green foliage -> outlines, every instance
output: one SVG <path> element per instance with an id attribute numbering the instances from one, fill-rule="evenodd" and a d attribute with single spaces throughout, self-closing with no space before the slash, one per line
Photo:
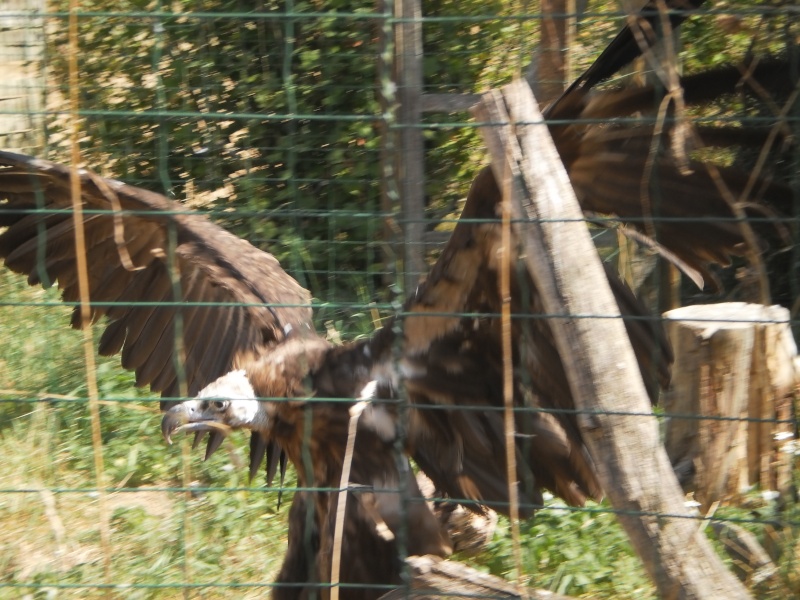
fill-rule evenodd
<path id="1" fill-rule="evenodd" d="M 84 161 L 102 173 L 172 195 L 211 212 L 220 223 L 273 254 L 318 298 L 335 302 L 361 297 L 380 302 L 389 300 L 385 282 L 391 279 L 380 252 L 381 228 L 379 193 L 381 108 L 376 87 L 381 76 L 377 61 L 380 21 L 375 18 L 375 2 L 296 2 L 227 0 L 220 2 L 112 2 L 96 0 L 81 5 L 83 11 L 114 11 L 110 14 L 80 17 L 80 107 L 84 112 L 82 145 Z M 426 15 L 453 18 L 424 24 L 426 90 L 470 92 L 509 80 L 530 53 L 536 21 L 507 18 L 514 8 L 501 2 L 477 5 L 448 2 L 426 4 Z M 427 193 L 431 219 L 451 214 L 484 159 L 481 145 L 473 128 L 426 128 Z M 50 105 L 66 112 L 69 93 L 66 19 L 53 20 L 49 48 Z M 67 158 L 67 122 L 62 111 L 50 120 L 48 141 L 51 157 Z M 464 122 L 468 115 L 435 116 L 439 122 Z M 310 11 L 326 12 L 330 17 L 304 17 Z M 126 11 L 145 11 L 153 16 L 129 16 Z M 354 277 L 335 277 L 331 274 L 356 273 Z"/>
<path id="2" fill-rule="evenodd" d="M 80 18 L 80 54 L 81 108 L 89 112 L 84 121 L 84 160 L 102 172 L 145 187 L 159 189 L 210 211 L 223 225 L 275 254 L 304 285 L 310 285 L 317 296 L 328 298 L 349 287 L 320 276 L 332 265 L 327 249 L 333 237 L 354 242 L 346 249 L 334 251 L 335 270 L 368 273 L 376 262 L 374 221 L 367 216 L 377 212 L 378 139 L 374 132 L 379 111 L 374 86 L 377 76 L 375 62 L 376 27 L 374 19 L 341 18 L 274 18 L 275 12 L 336 9 L 329 3 L 318 6 L 277 2 L 259 3 L 257 16 L 250 2 L 231 0 L 224 2 L 179 2 L 162 7 L 176 12 L 158 16 L 156 3 L 90 2 L 83 10 L 114 10 L 113 16 Z M 68 96 L 67 37 L 65 21 L 56 21 L 51 39 L 50 77 L 65 100 Z M 65 155 L 64 121 L 57 117 L 50 125 L 49 143 L 55 155 Z M 373 2 L 340 4 L 350 12 L 371 12 Z M 192 16 L 203 11 L 238 13 L 239 17 Z M 149 18 L 126 16 L 126 10 L 154 11 Z M 337 219 L 336 213 L 363 216 Z"/>
<path id="3" fill-rule="evenodd" d="M 523 572 L 532 578 L 531 584 L 539 588 L 570 596 L 590 595 L 594 597 L 623 598 L 656 598 L 655 591 L 628 540 L 627 536 L 614 515 L 608 512 L 585 512 L 568 508 L 558 501 L 554 501 L 545 509 L 537 513 L 535 517 L 522 523 L 520 529 L 522 564 Z M 502 577 L 512 578 L 515 570 L 513 546 L 507 519 L 501 518 L 494 540 L 488 549 L 476 558 L 477 562 L 492 573 Z"/>

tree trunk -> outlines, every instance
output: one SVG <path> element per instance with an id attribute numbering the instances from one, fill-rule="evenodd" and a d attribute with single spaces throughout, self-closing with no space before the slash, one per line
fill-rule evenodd
<path id="1" fill-rule="evenodd" d="M 0 16 L 0 54 L 3 58 L 3 77 L 0 81 L 0 97 L 4 114 L 0 114 L 0 146 L 7 150 L 21 151 L 30 153 L 43 147 L 42 128 L 43 91 L 45 87 L 43 71 L 44 31 L 43 19 L 33 14 L 43 14 L 45 6 L 43 0 L 5 0 Z"/>
<path id="2" fill-rule="evenodd" d="M 536 47 L 530 69 L 527 77 L 540 102 L 547 103 L 561 95 L 567 82 L 572 80 L 570 69 L 570 49 L 574 39 L 576 4 L 575 0 L 542 0 L 541 7 L 540 43 Z"/>

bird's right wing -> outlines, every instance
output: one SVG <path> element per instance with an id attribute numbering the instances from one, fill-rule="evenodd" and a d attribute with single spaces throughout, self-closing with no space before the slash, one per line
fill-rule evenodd
<path id="1" fill-rule="evenodd" d="M 668 28 L 670 33 L 679 26 L 692 12 L 704 4 L 705 0 L 666 0 L 663 5 L 667 12 L 662 12 L 658 1 L 648 0 L 635 15 L 630 15 L 626 24 L 586 71 L 580 76 L 554 101 L 546 108 L 546 116 L 553 119 L 560 119 L 574 112 L 574 107 L 585 95 L 599 84 L 615 75 L 663 38 L 664 30 Z"/>
<path id="2" fill-rule="evenodd" d="M 248 355 L 260 352 L 265 346 L 281 343 L 290 333 L 311 330 L 310 294 L 285 272 L 274 257 L 159 194 L 80 170 L 80 192 L 92 320 L 108 317 L 99 348 L 102 355 L 121 353 L 122 366 L 136 372 L 136 383 L 168 397 L 191 396 L 234 367 Z M 0 229 L 0 256 L 10 270 L 27 276 L 29 284 L 58 285 L 66 302 L 80 301 L 76 247 L 76 228 L 71 197 L 70 169 L 46 160 L 0 151 Z M 80 306 L 74 307 L 72 327 L 81 327 Z"/>

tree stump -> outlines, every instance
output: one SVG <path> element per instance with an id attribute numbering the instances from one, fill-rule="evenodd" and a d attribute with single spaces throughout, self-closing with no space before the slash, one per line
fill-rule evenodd
<path id="1" fill-rule="evenodd" d="M 783 492 L 790 484 L 791 456 L 781 448 L 793 435 L 790 422 L 795 381 L 794 358 L 797 352 L 789 325 L 789 311 L 783 307 L 741 303 L 725 303 L 684 307 L 665 313 L 667 331 L 673 346 L 675 361 L 671 388 L 665 395 L 663 403 L 666 412 L 665 443 L 669 457 L 684 488 L 694 492 L 704 511 L 715 501 L 733 497 L 754 485 Z"/>

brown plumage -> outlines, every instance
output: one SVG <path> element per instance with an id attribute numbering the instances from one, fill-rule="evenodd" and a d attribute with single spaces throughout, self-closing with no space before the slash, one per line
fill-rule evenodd
<path id="1" fill-rule="evenodd" d="M 343 597 L 357 599 L 377 598 L 387 591 L 386 585 L 401 585 L 402 562 L 397 541 L 402 538 L 405 551 L 410 555 L 433 555 L 445 557 L 451 553 L 452 546 L 447 533 L 422 497 L 406 458 L 397 455 L 394 429 L 383 430 L 370 422 L 373 416 L 365 413 L 356 435 L 343 530 L 339 581 Z M 347 434 L 348 413 L 332 403 L 321 407 L 308 406 L 298 411 L 279 406 L 274 419 L 273 439 L 284 449 L 297 470 L 299 484 L 304 487 L 339 488 Z M 309 584 L 330 582 L 334 550 L 334 537 L 337 503 L 342 501 L 342 495 L 332 492 L 297 492 L 294 498 L 289 520 L 289 546 L 287 556 L 275 583 L 273 597 L 281 599 L 298 597 L 299 588 L 281 586 L 293 582 Z M 308 510 L 312 516 L 313 551 L 309 555 L 306 538 Z M 305 419 L 311 419 L 311 436 L 306 446 Z M 307 473 L 303 453 L 308 452 L 312 473 Z M 399 460 L 404 463 L 404 474 L 398 471 Z M 372 406 L 367 411 L 381 412 L 380 406 Z M 378 415 L 376 419 L 388 419 L 389 415 Z M 328 594 L 326 589 L 320 594 L 324 599 Z"/>
<path id="2" fill-rule="evenodd" d="M 552 120 L 551 134 L 584 211 L 615 216 L 653 237 L 714 288 L 719 286 L 709 264 L 728 266 L 731 256 L 747 254 L 747 237 L 733 205 L 737 204 L 747 217 L 770 215 L 770 208 L 791 196 L 791 191 L 784 185 L 755 176 L 753 189 L 747 186 L 752 174 L 739 168 L 723 168 L 692 158 L 698 150 L 719 146 L 761 148 L 771 127 L 752 127 L 744 123 L 699 128 L 688 134 L 681 148 L 686 154 L 686 161 L 674 155 L 676 137 L 686 130 L 676 126 L 674 110 L 667 111 L 660 122 L 655 113 L 665 92 L 651 85 L 638 88 L 595 92 L 579 87 L 544 111 L 545 118 Z M 760 96 L 762 89 L 779 96 L 792 91 L 797 83 L 787 76 L 791 69 L 786 58 L 761 58 L 740 65 L 720 67 L 682 78 L 679 82 L 683 97 L 689 108 L 736 95 Z M 778 129 L 777 144 L 785 140 L 783 131 Z"/>
<path id="3" fill-rule="evenodd" d="M 407 531 L 409 551 L 447 554 L 448 541 L 422 501 L 398 449 L 395 399 L 404 394 L 410 402 L 404 448 L 446 496 L 508 511 L 502 418 L 497 247 L 500 241 L 496 219 L 500 194 L 490 169 L 483 169 L 473 183 L 462 217 L 484 222 L 460 222 L 426 281 L 407 299 L 399 340 L 393 322 L 367 340 L 335 349 L 317 337 L 312 328 L 308 292 L 282 270 L 274 258 L 160 195 L 81 171 L 93 319 L 107 318 L 99 352 L 121 355 L 123 367 L 136 371 L 137 385 L 147 385 L 167 399 L 184 394 L 204 397 L 171 407 L 162 424 L 168 438 L 177 428 L 212 432 L 208 452 L 215 450 L 227 427 L 252 429 L 251 474 L 267 455 L 269 475 L 275 474 L 277 454 L 284 451 L 296 466 L 302 485 L 338 489 L 351 406 L 363 394 L 370 403 L 360 420 L 349 483 L 359 488 L 350 496 L 344 538 L 342 582 L 372 584 L 398 582 L 400 564 L 392 537 Z M 688 175 L 667 151 L 652 162 L 662 196 L 657 203 L 642 199 L 655 127 L 618 119 L 649 112 L 656 90 L 595 92 L 593 88 L 638 52 L 629 31 L 603 67 L 582 78 L 544 114 L 555 121 L 550 130 L 585 210 L 613 215 L 655 237 L 689 268 L 709 278 L 709 263 L 727 263 L 730 255 L 742 253 L 746 242 L 740 224 L 721 221 L 652 226 L 649 217 L 730 218 L 733 213 L 714 176 L 697 160 Z M 602 494 L 579 430 L 564 369 L 529 275 L 517 268 L 512 275 L 513 344 L 514 390 L 517 413 L 517 454 L 523 514 L 529 514 L 540 502 L 545 488 L 575 505 Z M 37 284 L 58 283 L 66 301 L 78 300 L 72 215 L 71 208 L 68 168 L 30 157 L 0 153 L 0 251 L 7 266 Z M 330 491 L 296 493 L 290 514 L 290 544 L 279 582 L 304 584 L 329 580 L 336 498 Z M 652 397 L 668 380 L 669 349 L 660 327 L 613 274 L 608 275 Z M 746 88 L 729 68 L 685 79 L 686 98 L 701 101 Z M 715 143 L 748 144 L 763 139 L 756 131 L 731 129 L 702 137 Z M 246 389 L 242 397 L 216 396 L 212 385 L 237 368 Z M 376 493 L 380 488 L 398 488 L 408 486 L 415 525 L 399 523 L 398 492 Z M 722 177 L 737 199 L 745 187 L 743 178 L 723 170 Z M 785 196 L 786 188 L 766 183 L 754 187 L 768 199 Z M 770 87 L 782 63 L 774 61 L 758 73 Z M 278 598 L 303 597 L 307 591 L 300 586 L 277 589 Z M 350 591 L 349 597 L 375 598 L 381 590 Z M 307 401 L 309 397 L 349 399 L 345 402 Z M 665 149 L 675 129 L 665 127 Z M 610 124 L 597 124 L 597 119 L 618 118 Z M 283 402 L 257 401 L 273 397 L 289 399 Z M 196 304 L 226 302 L 223 308 Z M 77 308 L 72 326 L 81 325 Z"/>
<path id="4" fill-rule="evenodd" d="M 354 443 L 349 483 L 355 491 L 349 494 L 343 535 L 340 581 L 345 597 L 358 600 L 378 597 L 386 592 L 386 585 L 399 585 L 402 568 L 396 538 L 402 535 L 405 549 L 410 555 L 423 554 L 446 556 L 453 550 L 446 532 L 423 499 L 406 457 L 397 454 L 398 436 L 395 411 L 379 402 L 388 396 L 388 390 L 376 388 L 372 395 L 379 401 L 368 406 L 360 417 Z M 365 348 L 375 343 L 366 341 L 343 347 L 334 347 L 321 340 L 293 340 L 245 370 L 257 397 L 322 398 L 355 398 L 374 378 L 374 364 Z M 352 402 L 289 401 L 259 403 L 269 416 L 266 428 L 256 433 L 280 446 L 295 466 L 300 486 L 327 489 L 340 487 Z M 321 583 L 330 582 L 337 501 L 342 498 L 333 491 L 295 493 L 289 520 L 289 548 L 272 596 L 280 599 L 297 598 L 303 588 L 280 585 L 294 582 Z M 313 555 L 309 556 L 307 533 L 312 541 Z M 310 509 L 313 525 L 309 533 L 307 516 Z M 224 415 L 216 414 L 215 419 L 226 423 Z M 328 591 L 323 589 L 320 596 L 327 597 Z M 406 506 L 403 501 L 404 493 L 409 500 Z M 290 382 L 289 388 L 283 388 L 283 382 Z"/>
<path id="5" fill-rule="evenodd" d="M 121 354 L 123 368 L 135 370 L 137 387 L 146 385 L 166 398 L 197 394 L 203 387 L 253 356 L 260 356 L 292 334 L 312 331 L 310 294 L 288 275 L 272 256 L 160 195 L 80 170 L 91 302 L 93 321 L 108 316 L 98 349 L 102 355 Z M 27 156 L 1 152 L 0 157 L 0 227 L 10 227 L 0 235 L 0 255 L 9 269 L 27 276 L 30 285 L 58 283 L 64 301 L 79 301 L 72 214 L 58 211 L 71 210 L 69 168 Z M 180 352 L 176 351 L 176 323 L 179 319 L 184 333 Z M 80 327 L 80 310 L 74 308 L 72 326 Z M 136 302 L 165 303 L 161 306 L 135 306 Z M 221 303 L 226 306 L 194 306 L 188 303 Z M 185 306 L 169 305 L 176 302 L 189 304 Z M 213 352 L 209 351 L 209 341 L 213 340 Z"/>
<path id="6" fill-rule="evenodd" d="M 399 437 L 394 407 L 380 402 L 390 391 L 378 388 L 372 378 L 375 366 L 366 349 L 375 346 L 375 340 L 335 348 L 321 339 L 293 338 L 241 371 L 223 376 L 201 392 L 198 398 L 170 408 L 161 425 L 167 440 L 179 429 L 220 435 L 220 426 L 251 429 L 255 451 L 251 456 L 251 469 L 257 469 L 271 443 L 282 450 L 295 466 L 300 487 L 309 489 L 296 492 L 289 515 L 289 541 L 287 553 L 273 589 L 273 597 L 282 600 L 306 597 L 316 585 L 331 582 L 337 509 L 342 496 L 333 490 L 340 488 L 351 418 L 350 410 L 355 406 L 364 408 L 358 420 L 347 486 L 348 493 L 341 548 L 341 567 L 338 579 L 344 597 L 365 600 L 383 595 L 389 585 L 400 585 L 402 569 L 398 539 L 408 554 L 446 556 L 453 550 L 447 532 L 423 498 L 406 456 L 397 452 Z M 366 389 L 368 404 L 354 404 L 353 398 Z M 330 590 L 323 585 L 316 592 L 326 599 Z M 269 397 L 287 397 L 287 401 L 257 400 Z M 347 401 L 323 401 L 322 398 L 351 398 Z M 315 395 L 321 400 L 306 400 Z"/>
<path id="7" fill-rule="evenodd" d="M 503 511 L 507 496 L 501 413 L 474 409 L 501 406 L 500 298 L 498 293 L 500 232 L 496 219 L 501 195 L 491 169 L 486 168 L 475 178 L 459 222 L 428 278 L 406 303 L 402 367 L 406 391 L 412 406 L 409 439 L 411 455 L 442 492 L 457 498 L 470 498 Z M 737 221 L 731 198 L 749 214 L 768 214 L 770 204 L 780 204 L 792 195 L 788 186 L 755 178 L 754 192 L 744 197 L 751 174 L 690 160 L 688 173 L 668 150 L 674 130 L 668 121 L 664 127 L 658 157 L 650 161 L 651 148 L 658 135 L 655 123 L 625 123 L 625 117 L 648 114 L 658 93 L 653 87 L 595 92 L 585 85 L 576 87 L 545 111 L 545 117 L 556 122 L 549 128 L 584 210 L 612 215 L 644 234 L 653 234 L 650 243 L 699 281 L 717 282 L 709 265 L 729 265 L 731 255 L 746 255 L 748 239 L 743 224 Z M 519 479 L 524 515 L 541 502 L 541 488 L 547 488 L 576 506 L 601 494 L 591 461 L 583 445 L 565 372 L 530 276 L 519 267 L 512 272 L 512 292 L 515 404 L 532 410 L 517 413 Z M 651 400 L 668 384 L 671 352 L 663 331 L 619 278 L 607 269 L 611 288 L 619 305 Z M 759 87 L 780 93 L 792 89 L 795 84 L 783 75 L 789 70 L 785 60 L 773 58 L 743 66 L 719 68 L 682 79 L 687 102 L 708 102 L 733 93 L 751 93 Z M 703 139 L 730 147 L 764 142 L 763 132 L 746 127 L 725 127 L 701 131 Z M 650 199 L 642 198 L 651 175 L 658 185 Z"/>

